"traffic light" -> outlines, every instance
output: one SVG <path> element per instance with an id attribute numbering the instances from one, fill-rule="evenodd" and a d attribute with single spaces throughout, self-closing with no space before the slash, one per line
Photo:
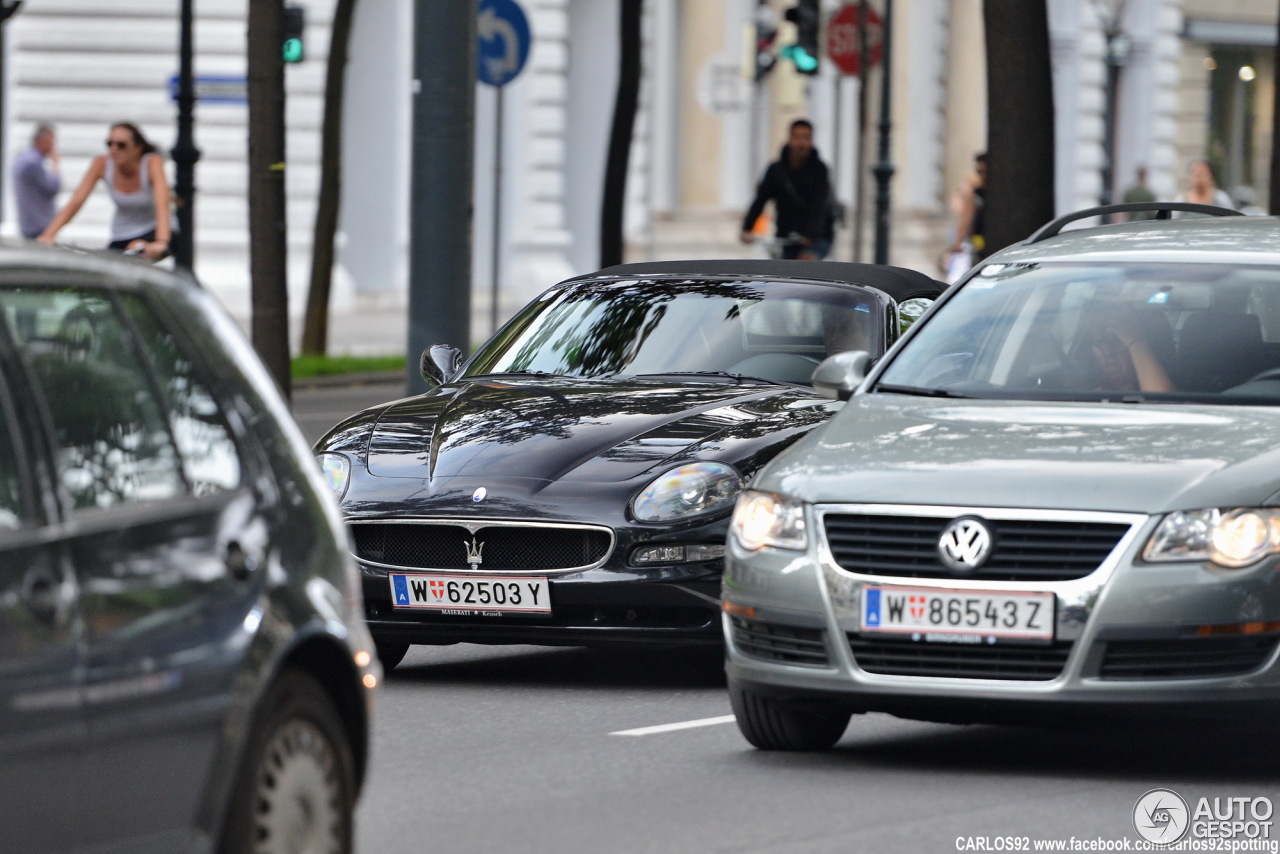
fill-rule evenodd
<path id="1" fill-rule="evenodd" d="M 755 49 L 754 80 L 759 81 L 766 77 L 774 68 L 777 61 L 772 49 L 773 44 L 777 36 L 777 29 L 772 21 L 764 20 L 757 20 L 755 27 Z"/>
<path id="2" fill-rule="evenodd" d="M 303 61 L 305 54 L 303 38 L 306 24 L 305 8 L 300 6 L 286 6 L 284 10 L 284 26 L 282 48 L 282 58 L 285 63 L 295 63 Z"/>
<path id="3" fill-rule="evenodd" d="M 785 46 L 781 51 L 782 55 L 792 61 L 797 71 L 803 74 L 814 75 L 818 73 L 820 62 L 819 44 L 820 28 L 820 0 L 801 0 L 785 11 L 784 17 L 795 24 L 797 34 L 795 43 Z"/>

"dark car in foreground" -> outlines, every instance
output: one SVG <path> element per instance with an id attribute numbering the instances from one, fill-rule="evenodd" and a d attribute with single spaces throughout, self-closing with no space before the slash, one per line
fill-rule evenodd
<path id="1" fill-rule="evenodd" d="M 739 725 L 750 743 L 768 749 L 817 749 L 838 741 L 852 713 L 878 712 L 939 721 L 1040 721 L 1169 715 L 1259 717 L 1273 725 L 1280 702 L 1280 220 L 1197 206 L 1152 202 L 1070 214 L 986 260 L 946 294 L 887 358 L 868 372 L 856 355 L 835 356 L 816 371 L 815 383 L 850 400 L 844 409 L 769 463 L 739 500 L 731 528 L 723 590 L 730 690 Z M 1142 210 L 1214 215 L 1059 230 L 1085 217 Z"/>
<path id="2" fill-rule="evenodd" d="M 0 850 L 26 853 L 75 851 L 237 852 L 350 851 L 353 813 L 367 762 L 370 707 L 380 671 L 363 619 L 358 582 L 340 516 L 281 397 L 240 331 L 212 296 L 194 284 L 137 262 L 52 249 L 3 246 L 0 250 Z"/>
<path id="3" fill-rule="evenodd" d="M 625 265 L 563 282 L 537 298 L 461 365 L 455 351 L 433 349 L 424 354 L 424 371 L 436 384 L 428 393 L 369 409 L 337 425 L 314 447 L 347 518 L 363 579 L 368 622 L 385 665 L 399 661 L 409 645 L 460 642 L 592 645 L 609 642 L 720 643 L 718 621 L 720 576 L 728 516 L 743 482 L 784 447 L 826 419 L 837 406 L 808 385 L 819 360 L 846 349 L 881 353 L 897 339 L 904 312 L 936 297 L 946 287 L 918 273 L 891 267 L 792 261 L 702 261 Z"/>

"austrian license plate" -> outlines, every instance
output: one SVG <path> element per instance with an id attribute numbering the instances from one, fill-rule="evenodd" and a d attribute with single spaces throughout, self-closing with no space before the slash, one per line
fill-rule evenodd
<path id="1" fill-rule="evenodd" d="M 865 633 L 904 635 L 923 641 L 973 643 L 1006 640 L 1048 642 L 1054 639 L 1055 597 L 1052 592 L 986 591 L 880 586 L 872 585 L 862 589 L 861 631 Z"/>
<path id="2" fill-rule="evenodd" d="M 440 575 L 391 573 L 389 577 L 393 607 L 401 609 L 418 609 L 463 616 L 501 616 L 505 614 L 551 615 L 551 608 L 548 579 L 544 577 L 508 576 L 464 577 Z"/>

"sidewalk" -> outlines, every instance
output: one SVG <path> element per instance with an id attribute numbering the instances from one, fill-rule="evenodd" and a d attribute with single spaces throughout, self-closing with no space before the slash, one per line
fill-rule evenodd
<path id="1" fill-rule="evenodd" d="M 330 313 L 327 355 L 382 356 L 403 354 L 407 343 L 407 308 L 367 307 L 357 305 Z M 290 318 L 290 352 L 295 355 L 299 352 L 302 333 L 302 316 Z M 246 316 L 233 316 L 247 337 L 251 337 L 251 318 Z"/>

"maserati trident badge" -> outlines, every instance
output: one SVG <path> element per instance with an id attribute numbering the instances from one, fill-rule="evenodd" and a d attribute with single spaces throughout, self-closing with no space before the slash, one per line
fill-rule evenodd
<path id="1" fill-rule="evenodd" d="M 482 562 L 483 542 L 477 542 L 476 538 L 473 536 L 470 542 L 463 540 L 466 551 L 466 562 L 469 563 L 472 570 L 476 570 Z"/>
<path id="2" fill-rule="evenodd" d="M 487 495 L 487 491 L 485 487 L 479 487 L 472 493 L 471 499 L 475 504 L 483 501 Z"/>
<path id="3" fill-rule="evenodd" d="M 981 520 L 973 517 L 966 517 L 952 520 L 943 530 L 938 545 L 938 554 L 943 564 L 957 573 L 971 573 L 983 564 L 990 556 L 993 546 L 993 540 L 991 532 Z"/>

